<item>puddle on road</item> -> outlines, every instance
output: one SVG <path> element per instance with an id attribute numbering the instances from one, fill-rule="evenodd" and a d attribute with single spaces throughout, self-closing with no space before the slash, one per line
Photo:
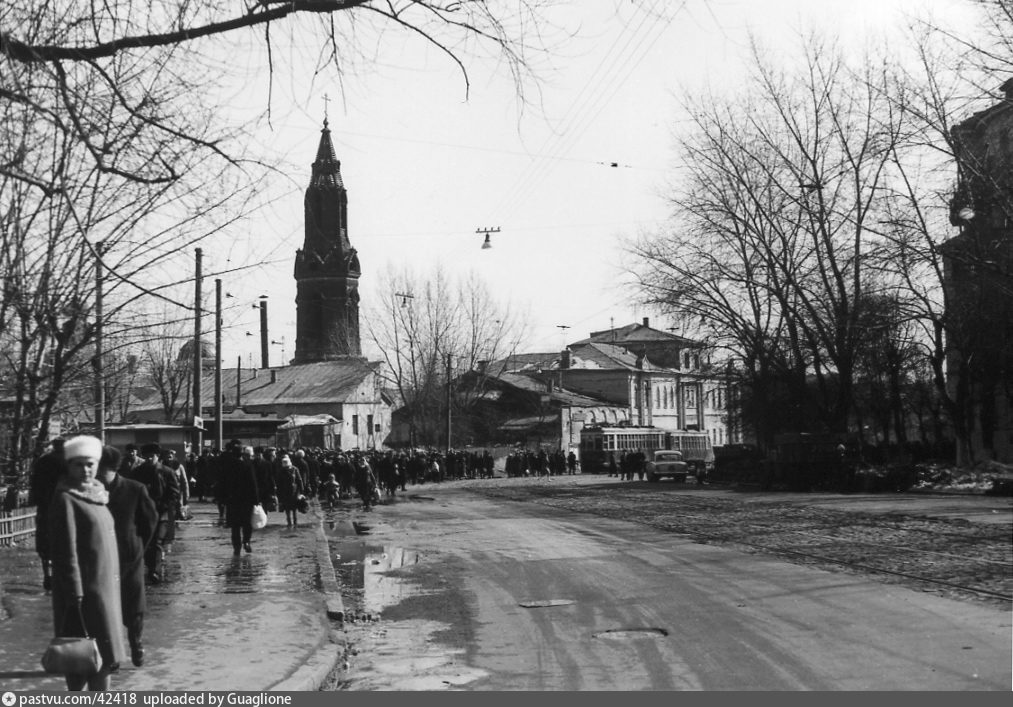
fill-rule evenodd
<path id="1" fill-rule="evenodd" d="M 389 574 L 393 571 L 412 566 L 420 561 L 419 553 L 390 545 L 378 545 L 365 540 L 332 539 L 330 543 L 331 557 L 337 579 L 342 588 L 342 594 L 362 597 L 362 611 L 368 614 L 380 614 L 384 608 L 396 605 L 406 597 L 417 593 L 411 582 L 406 582 L 403 578 Z"/>
<path id="2" fill-rule="evenodd" d="M 666 629 L 649 627 L 649 628 L 611 629 L 593 634 L 594 638 L 613 640 L 630 640 L 640 638 L 659 638 L 668 636 L 669 632 Z"/>
<path id="3" fill-rule="evenodd" d="M 447 625 L 436 621 L 406 620 L 383 626 L 364 627 L 351 631 L 357 654 L 350 659 L 350 673 L 342 687 L 347 690 L 364 691 L 389 690 L 420 691 L 454 690 L 484 677 L 489 673 L 459 662 L 465 651 L 447 647 L 433 640 L 433 636 L 446 629 Z"/>
<path id="4" fill-rule="evenodd" d="M 522 608 L 540 608 L 562 606 L 572 605 L 576 601 L 567 599 L 548 599 L 546 600 L 524 600 L 518 603 Z"/>

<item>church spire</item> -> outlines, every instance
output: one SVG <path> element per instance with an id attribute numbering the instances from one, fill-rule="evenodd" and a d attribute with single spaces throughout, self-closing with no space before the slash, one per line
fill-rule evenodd
<path id="1" fill-rule="evenodd" d="M 303 248 L 297 251 L 294 273 L 297 283 L 297 334 L 295 364 L 360 356 L 358 279 L 361 273 L 357 254 L 348 237 L 347 193 L 342 180 L 326 116 L 304 200 L 305 234 Z"/>
<path id="2" fill-rule="evenodd" d="M 344 189 L 340 171 L 340 162 L 336 157 L 327 120 L 325 117 L 315 161 L 312 166 L 311 187 Z"/>

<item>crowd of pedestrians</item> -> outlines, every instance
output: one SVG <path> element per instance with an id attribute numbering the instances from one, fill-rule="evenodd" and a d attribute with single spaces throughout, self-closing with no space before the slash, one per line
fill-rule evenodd
<path id="1" fill-rule="evenodd" d="M 607 462 L 608 476 L 628 480 L 633 480 L 635 475 L 640 482 L 645 479 L 647 459 L 645 453 L 641 451 L 621 451 L 618 461 L 614 452 L 610 452 Z"/>
<path id="2" fill-rule="evenodd" d="M 390 497 L 412 485 L 468 478 L 493 478 L 493 458 L 488 450 L 481 453 L 472 451 L 400 450 L 343 451 L 314 448 L 289 449 L 272 447 L 246 447 L 240 458 L 253 468 L 258 500 L 266 509 L 285 511 L 287 526 L 297 526 L 299 498 L 317 498 L 323 502 L 333 504 L 340 500 L 358 497 L 366 508 L 372 507 L 383 497 Z M 211 500 L 217 503 L 224 520 L 229 489 L 222 479 L 234 477 L 235 473 L 227 472 L 236 465 L 231 459 L 240 443 L 234 440 L 221 454 L 207 447 L 200 456 L 191 455 L 186 462 L 186 472 L 193 481 L 193 495 L 200 501 Z"/>
<path id="3" fill-rule="evenodd" d="M 574 452 L 565 453 L 560 448 L 550 453 L 544 449 L 536 451 L 528 450 L 519 450 L 508 454 L 505 461 L 505 472 L 508 477 L 535 476 L 552 476 L 573 475 L 577 473 L 579 462 Z"/>
<path id="4" fill-rule="evenodd" d="M 229 529 L 234 555 L 254 552 L 254 506 L 284 514 L 287 528 L 298 528 L 300 515 L 308 511 L 311 498 L 331 507 L 343 500 L 357 499 L 366 510 L 412 485 L 463 479 L 493 478 L 494 468 L 491 452 L 426 449 L 359 451 L 254 447 L 233 439 L 221 451 L 208 448 L 180 459 L 174 451 L 155 444 L 126 445 L 123 451 L 86 435 L 55 441 L 32 467 L 29 502 L 36 507 L 36 549 L 42 564 L 44 589 L 51 593 L 55 634 L 61 636 L 93 636 L 100 647 L 101 665 L 93 674 L 64 676 L 69 690 L 109 690 L 110 678 L 128 654 L 135 667 L 144 665 L 143 632 L 147 585 L 165 581 L 165 557 L 171 550 L 178 522 L 191 519 L 190 500 L 216 504 L 221 525 Z M 507 457 L 508 476 L 572 474 L 577 470 L 575 454 L 516 452 Z"/>

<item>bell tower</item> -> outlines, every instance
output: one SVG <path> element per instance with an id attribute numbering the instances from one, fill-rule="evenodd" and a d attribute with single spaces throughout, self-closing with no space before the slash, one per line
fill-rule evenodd
<path id="1" fill-rule="evenodd" d="M 305 234 L 303 248 L 296 252 L 294 275 L 297 282 L 297 331 L 294 364 L 361 357 L 358 282 L 361 272 L 356 250 L 351 246 L 347 232 L 347 194 L 342 181 L 339 162 L 336 158 L 327 119 L 325 118 L 309 185 L 304 198 Z"/>

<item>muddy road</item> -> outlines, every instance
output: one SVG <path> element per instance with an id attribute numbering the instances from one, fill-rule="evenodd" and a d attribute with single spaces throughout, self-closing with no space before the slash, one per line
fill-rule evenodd
<path id="1" fill-rule="evenodd" d="M 346 663 L 329 680 L 330 690 L 1007 690 L 1011 688 L 1010 606 L 1004 595 L 1010 581 L 1009 505 L 1004 499 L 932 515 L 855 508 L 855 498 L 756 500 L 665 485 L 608 484 L 603 479 L 562 478 L 538 483 L 510 480 L 418 486 L 367 513 L 350 504 L 325 512 L 332 556 L 345 599 Z M 887 546 L 911 571 L 890 574 L 873 546 Z M 960 565 L 939 581 L 917 577 L 923 566 Z M 922 538 L 923 559 L 911 562 L 911 538 Z M 980 593 L 960 589 L 967 574 L 975 576 Z M 982 563 L 966 567 L 971 549 L 982 552 Z M 763 528 L 765 545 L 749 544 Z M 960 518 L 980 512 L 982 523 Z"/>

